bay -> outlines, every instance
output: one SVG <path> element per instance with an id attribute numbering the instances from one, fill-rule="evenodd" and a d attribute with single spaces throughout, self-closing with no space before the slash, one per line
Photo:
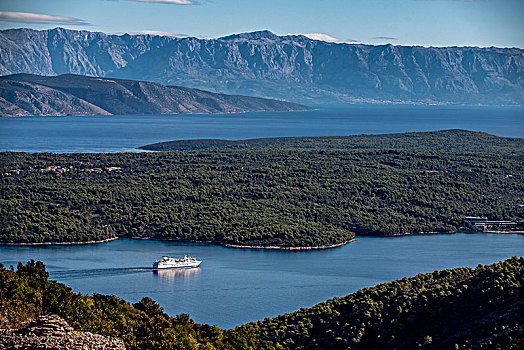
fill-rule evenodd
<path id="1" fill-rule="evenodd" d="M 462 232 L 455 234 L 421 235 L 381 238 L 377 237 L 358 237 L 357 241 L 342 247 L 315 251 L 291 251 L 238 249 L 206 244 L 195 244 L 165 241 L 122 239 L 102 244 L 58 246 L 0 246 L 0 263 L 7 266 L 32 259 L 44 261 L 50 273 L 50 277 L 73 287 L 75 292 L 113 294 L 133 303 L 145 296 L 153 298 L 171 315 L 187 313 L 197 322 L 215 324 L 226 328 L 311 306 L 334 296 L 343 296 L 365 287 L 407 276 L 440 269 L 493 263 L 514 256 L 524 256 L 524 235 L 510 234 L 469 233 Z M 179 256 L 192 255 L 204 261 L 199 269 L 155 271 L 151 269 L 152 261 L 164 255 Z"/>
<path id="2" fill-rule="evenodd" d="M 214 138 L 235 140 L 252 138 L 298 136 L 336 136 L 360 134 L 374 134 L 442 130 L 455 128 L 486 132 L 500 136 L 515 137 L 524 137 L 524 108 L 518 107 L 417 106 L 405 105 L 338 105 L 336 106 L 317 106 L 319 110 L 294 112 L 259 112 L 234 114 L 184 115 L 129 115 L 74 117 L 28 117 L 0 118 L 0 151 L 51 152 L 113 152 L 136 151 L 136 147 L 157 142 L 185 139 Z"/>
<path id="3" fill-rule="evenodd" d="M 146 295 L 153 298 L 171 315 L 187 312 L 196 322 L 215 324 L 226 328 L 310 306 L 334 296 L 343 296 L 361 288 L 403 277 L 439 269 L 492 263 L 515 255 L 524 256 L 524 236 L 513 234 L 458 233 L 451 235 L 408 236 L 387 238 L 359 237 L 357 241 L 342 247 L 328 250 L 299 252 L 226 248 L 213 245 L 158 241 L 120 239 L 109 243 L 88 245 L 23 247 L 0 246 L 0 263 L 8 265 L 33 259 L 45 262 L 52 278 L 72 286 L 76 292 L 114 294 L 134 303 Z M 51 152 L 113 152 L 136 151 L 135 147 L 156 142 L 183 139 L 216 138 L 232 140 L 265 137 L 354 135 L 437 130 L 459 128 L 510 137 L 524 137 L 524 109 L 520 107 L 406 106 L 339 105 L 335 106 L 318 106 L 318 110 L 301 112 L 264 112 L 233 114 L 191 115 L 137 115 L 74 117 L 38 117 L 0 118 L 0 151 Z M 201 268 L 192 270 L 152 271 L 151 262 L 163 255 L 180 256 L 185 254 L 194 255 L 204 261 Z"/>

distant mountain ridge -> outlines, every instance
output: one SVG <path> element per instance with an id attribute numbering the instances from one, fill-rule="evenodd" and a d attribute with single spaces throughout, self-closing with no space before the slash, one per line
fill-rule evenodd
<path id="1" fill-rule="evenodd" d="M 440 47 L 396 46 L 388 45 L 339 44 L 313 40 L 301 35 L 278 36 L 268 31 L 236 34 L 216 39 L 180 38 L 145 35 L 111 35 L 103 33 L 56 28 L 51 30 L 13 29 L 0 31 L 0 74 L 30 73 L 43 75 L 76 74 L 150 81 L 170 85 L 178 85 L 217 92 L 275 98 L 305 103 L 350 102 L 461 103 L 466 104 L 524 104 L 524 50 L 516 48 Z"/>
<path id="2" fill-rule="evenodd" d="M 305 106 L 281 101 L 245 96 L 237 96 L 213 93 L 200 90 L 173 86 L 165 86 L 157 83 L 117 79 L 89 77 L 85 76 L 68 74 L 50 77 L 27 74 L 18 74 L 0 77 L 0 116 L 6 117 L 17 116 L 53 116 L 76 115 L 146 114 L 234 113 L 256 111 L 275 111 L 306 110 L 311 108 Z"/>

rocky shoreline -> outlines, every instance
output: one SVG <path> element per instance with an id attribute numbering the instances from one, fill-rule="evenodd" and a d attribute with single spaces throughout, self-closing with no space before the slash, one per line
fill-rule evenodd
<path id="1" fill-rule="evenodd" d="M 275 246 L 259 246 L 243 245 L 231 244 L 221 243 L 222 246 L 232 248 L 256 249 L 260 249 L 281 250 L 314 250 L 327 249 L 339 247 L 355 241 L 357 239 L 354 239 L 331 245 L 322 246 L 302 247 L 297 247 Z"/>
<path id="2" fill-rule="evenodd" d="M 156 239 L 148 237 L 132 237 L 130 239 L 145 240 L 172 241 L 190 243 L 196 243 L 215 244 L 230 248 L 259 249 L 286 250 L 314 250 L 327 249 L 339 247 L 355 241 L 357 239 L 354 239 L 331 245 L 306 247 L 308 246 L 293 247 L 283 246 L 259 246 L 234 244 L 210 241 L 197 241 L 195 240 L 187 241 L 176 239 Z M 39 246 L 62 245 L 82 245 L 104 243 L 110 242 L 118 239 L 122 237 L 115 237 L 102 240 L 78 242 L 50 242 L 28 243 L 8 243 L 0 242 L 0 246 Z M 453 234 L 459 231 L 438 232 L 434 232 L 427 232 L 392 234 L 384 237 L 395 237 L 413 235 L 436 234 Z M 509 234 L 524 234 L 524 231 L 517 230 L 515 231 L 468 231 L 472 233 L 486 233 Z"/>
<path id="3" fill-rule="evenodd" d="M 100 240 L 89 241 L 71 242 L 49 242 L 27 243 L 22 242 L 18 243 L 6 243 L 0 242 L 0 245 L 13 246 L 40 246 L 61 245 L 83 245 L 90 244 L 105 243 L 113 241 L 118 239 L 120 237 L 113 237 L 108 239 Z"/>
<path id="4" fill-rule="evenodd" d="M 185 241 L 177 239 L 155 239 L 159 241 L 172 241 L 190 243 L 197 243 L 214 244 L 232 248 L 266 249 L 281 250 L 312 250 L 327 249 L 340 247 L 356 240 L 354 239 L 343 242 L 331 245 L 321 246 L 315 246 L 309 247 L 305 246 L 297 247 L 275 246 L 257 246 L 247 245 L 231 244 L 219 242 L 207 241 Z M 0 243 L 0 245 L 15 246 L 39 246 L 62 245 L 82 245 L 104 243 L 110 242 L 118 239 L 121 237 L 114 237 L 107 239 L 94 241 L 76 242 L 51 242 L 29 243 Z M 156 240 L 148 237 L 131 237 L 131 239 L 144 240 Z"/>

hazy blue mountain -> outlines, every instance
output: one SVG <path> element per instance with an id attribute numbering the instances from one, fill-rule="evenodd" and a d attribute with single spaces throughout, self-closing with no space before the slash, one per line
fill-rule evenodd
<path id="1" fill-rule="evenodd" d="M 524 104 L 524 50 L 519 48 L 431 47 L 380 45 L 338 44 L 312 40 L 302 36 L 278 36 L 268 31 L 238 34 L 216 39 L 180 38 L 145 35 L 110 35 L 102 33 L 57 28 L 50 30 L 15 29 L 0 31 L 0 74 L 28 73 L 50 75 L 69 73 L 143 80 L 202 89 L 218 92 L 277 98 L 303 102 L 341 102 L 376 101 L 487 104 Z"/>
<path id="2" fill-rule="evenodd" d="M 229 113 L 255 111 L 276 111 L 305 110 L 311 108 L 292 103 L 268 99 L 212 93 L 200 90 L 173 86 L 166 86 L 156 83 L 139 81 L 81 76 L 69 74 L 49 77 L 27 74 L 18 74 L 0 77 L 0 116 L 82 115 L 139 114 L 217 113 Z"/>

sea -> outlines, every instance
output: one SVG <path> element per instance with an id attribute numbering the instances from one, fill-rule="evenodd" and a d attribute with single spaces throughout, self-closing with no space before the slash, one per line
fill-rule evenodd
<path id="1" fill-rule="evenodd" d="M 185 139 L 223 139 L 234 140 L 269 137 L 302 136 L 341 136 L 348 135 L 394 133 L 451 129 L 463 129 L 485 132 L 500 136 L 515 137 L 524 137 L 524 107 L 473 107 L 451 106 L 369 105 L 332 105 L 328 106 L 316 106 L 318 110 L 294 112 L 257 112 L 232 114 L 180 115 L 132 115 L 61 117 L 28 117 L 0 118 L 0 151 L 47 152 L 135 152 L 137 147 L 158 142 Z"/>
<path id="2" fill-rule="evenodd" d="M 524 235 L 461 232 L 456 234 L 422 235 L 383 238 L 373 237 L 360 237 L 354 242 L 339 248 L 311 251 L 287 251 L 227 248 L 215 245 L 146 240 L 121 239 L 102 244 L 28 247 L 0 246 L 0 263 L 9 266 L 32 259 L 44 261 L 50 272 L 50 278 L 71 286 L 76 292 L 114 294 L 130 302 L 136 302 L 145 296 L 153 297 L 169 315 L 187 313 L 197 322 L 217 325 L 227 328 L 311 306 L 334 296 L 343 296 L 369 286 L 399 278 L 446 268 L 487 264 L 524 254 Z M 47 152 L 65 153 L 76 152 L 137 152 L 136 147 L 157 142 L 184 139 L 245 139 L 267 137 L 375 134 L 454 129 L 465 129 L 509 137 L 524 137 L 524 107 L 508 107 L 332 105 L 319 107 L 314 111 L 195 115 L 128 115 L 76 117 L 32 117 L 0 118 L 0 151 Z M 153 261 L 164 255 L 181 256 L 188 254 L 204 261 L 199 269 L 155 271 L 151 268 Z"/>
<path id="3" fill-rule="evenodd" d="M 32 259 L 44 261 L 50 273 L 50 278 L 71 286 L 75 292 L 113 294 L 131 302 L 138 302 L 144 295 L 156 300 L 170 316 L 186 312 L 196 322 L 216 325 L 227 328 L 312 306 L 335 296 L 341 297 L 357 290 L 391 280 L 437 270 L 462 266 L 475 267 L 479 264 L 489 264 L 515 256 L 524 256 L 524 234 L 468 233 L 462 232 L 455 234 L 422 235 L 381 238 L 377 237 L 358 237 L 356 241 L 337 248 L 309 251 L 293 251 L 229 248 L 216 245 L 147 240 L 122 239 L 102 244 L 28 247 L 0 246 L 0 263 L 8 266 Z M 190 255 L 203 261 L 199 269 L 153 271 L 151 263 L 164 255 L 179 257 Z"/>

